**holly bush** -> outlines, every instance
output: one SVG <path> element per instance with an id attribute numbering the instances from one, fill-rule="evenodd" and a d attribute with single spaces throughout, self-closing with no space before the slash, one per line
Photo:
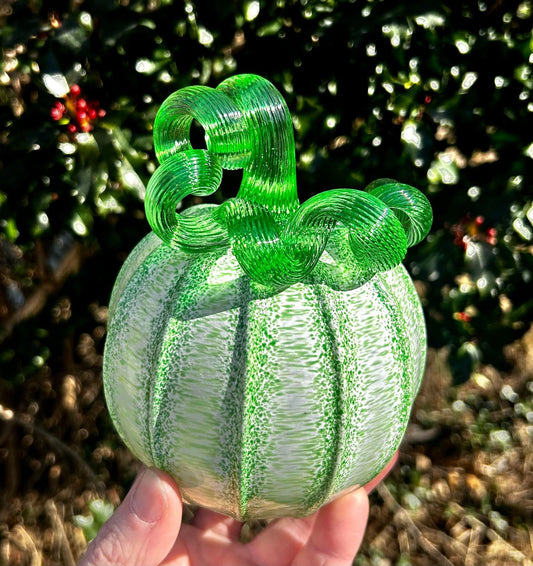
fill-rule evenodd
<path id="1" fill-rule="evenodd" d="M 4 380 L 14 385 L 39 368 L 63 369 L 74 336 L 82 332 L 107 302 L 113 281 L 126 254 L 148 229 L 143 210 L 144 187 L 157 165 L 153 151 L 152 126 L 158 107 L 171 92 L 193 83 L 213 86 L 234 73 L 255 73 L 270 79 L 284 95 L 293 117 L 297 148 L 299 194 L 302 200 L 324 189 L 347 187 L 362 188 L 376 178 L 390 177 L 415 186 L 426 192 L 434 208 L 434 225 L 426 240 L 410 252 L 405 263 L 418 284 L 426 312 L 430 346 L 449 348 L 449 360 L 457 380 L 467 379 L 477 361 L 503 365 L 502 348 L 529 328 L 532 312 L 533 229 L 532 182 L 533 146 L 530 127 L 533 108 L 531 1 L 468 0 L 460 2 L 373 0 L 178 1 L 166 0 L 75 0 L 69 1 L 21 0 L 0 5 L 1 64 L 0 69 L 0 319 L 3 325 L 0 365 Z M 219 202 L 235 194 L 240 176 L 230 174 L 210 201 Z M 193 133 L 201 144 L 202 132 L 199 126 Z M 198 200 L 185 200 L 183 208 Z"/>

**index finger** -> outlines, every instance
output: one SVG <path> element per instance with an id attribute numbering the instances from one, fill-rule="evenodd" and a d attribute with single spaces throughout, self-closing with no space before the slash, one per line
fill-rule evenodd
<path id="1" fill-rule="evenodd" d="M 293 566 L 308 566 L 312 564 L 320 564 L 324 566 L 351 566 L 363 539 L 365 533 L 369 512 L 369 505 L 368 496 L 364 489 L 359 489 L 333 501 L 319 510 L 310 535 L 306 543 L 294 558 Z"/>

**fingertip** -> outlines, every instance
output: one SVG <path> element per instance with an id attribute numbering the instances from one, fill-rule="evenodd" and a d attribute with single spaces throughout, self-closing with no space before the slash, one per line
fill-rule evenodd
<path id="1" fill-rule="evenodd" d="M 161 482 L 165 494 L 168 499 L 169 506 L 173 507 L 178 506 L 180 511 L 180 517 L 182 512 L 183 502 L 182 497 L 180 492 L 179 487 L 173 478 L 167 473 L 163 471 L 156 468 L 147 468 L 155 474 Z"/>
<path id="2" fill-rule="evenodd" d="M 346 523 L 352 522 L 356 522 L 360 525 L 363 521 L 366 528 L 366 522 L 369 512 L 370 505 L 368 495 L 364 488 L 359 488 L 344 495 L 335 500 L 330 504 L 334 509 L 335 515 L 341 520 Z"/>
<path id="3" fill-rule="evenodd" d="M 151 468 L 145 468 L 140 473 L 132 489 L 129 501 L 132 512 L 142 521 L 146 523 L 154 523 L 160 520 L 168 510 L 168 498 L 164 483 L 156 471 Z"/>
<path id="4" fill-rule="evenodd" d="M 347 497 L 351 497 L 352 501 L 348 505 L 354 506 L 361 510 L 362 509 L 369 509 L 369 500 L 367 492 L 364 488 L 360 488 L 347 495 Z"/>

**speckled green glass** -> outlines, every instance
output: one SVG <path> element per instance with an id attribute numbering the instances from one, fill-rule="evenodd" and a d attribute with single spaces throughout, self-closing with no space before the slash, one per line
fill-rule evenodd
<path id="1" fill-rule="evenodd" d="M 407 248 L 425 238 L 433 218 L 427 199 L 415 188 L 389 179 L 377 181 L 363 191 L 343 188 L 325 191 L 300 204 L 297 197 L 295 154 L 291 117 L 279 92 L 265 78 L 241 74 L 224 81 L 215 89 L 195 85 L 175 92 L 162 104 L 154 124 L 154 147 L 160 164 L 147 186 L 145 210 L 153 231 L 139 243 L 124 265 L 113 290 L 104 360 L 104 386 L 110 412 L 119 434 L 142 461 L 168 471 L 178 482 L 185 500 L 241 519 L 307 515 L 344 491 L 370 481 L 390 459 L 401 441 L 424 370 L 426 342 L 422 310 L 412 282 L 401 263 Z M 236 197 L 218 205 L 198 205 L 180 214 L 175 210 L 186 195 L 206 196 L 219 189 L 224 169 L 243 169 L 242 185 Z M 193 149 L 189 138 L 193 119 L 205 129 L 206 149 Z"/>

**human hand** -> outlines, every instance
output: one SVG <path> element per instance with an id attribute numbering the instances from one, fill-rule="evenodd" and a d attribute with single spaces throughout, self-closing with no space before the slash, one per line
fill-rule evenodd
<path id="1" fill-rule="evenodd" d="M 368 493 L 386 476 L 397 460 L 396 454 L 382 472 L 367 485 L 331 502 L 312 515 L 301 519 L 283 518 L 272 522 L 250 542 L 245 544 L 239 541 L 242 524 L 232 518 L 204 509 L 198 510 L 191 524 L 181 524 L 182 502 L 177 485 L 166 473 L 150 468 L 143 469 L 123 502 L 114 514 L 103 526 L 89 547 L 79 566 L 159 565 L 172 566 L 214 566 L 259 565 L 266 566 L 311 565 L 350 566 L 363 539 L 369 512 Z"/>

